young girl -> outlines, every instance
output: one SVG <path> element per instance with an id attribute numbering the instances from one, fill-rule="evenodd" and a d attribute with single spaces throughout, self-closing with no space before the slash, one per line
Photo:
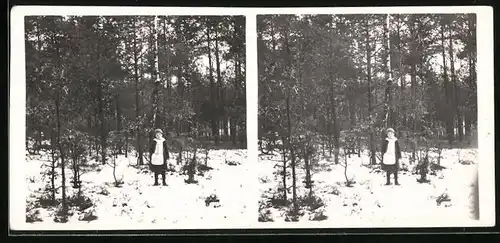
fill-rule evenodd
<path id="1" fill-rule="evenodd" d="M 158 186 L 158 175 L 161 174 L 162 176 L 162 182 L 163 186 L 166 186 L 165 176 L 165 172 L 167 164 L 167 160 L 169 159 L 169 155 L 167 143 L 165 139 L 163 138 L 163 134 L 161 129 L 155 129 L 155 137 L 152 141 L 150 147 L 150 162 L 151 160 L 150 168 L 154 174 L 154 186 Z"/>
<path id="2" fill-rule="evenodd" d="M 386 185 L 390 185 L 390 174 L 394 174 L 395 185 L 400 185 L 398 181 L 399 159 L 401 158 L 401 153 L 399 143 L 397 139 L 394 135 L 394 129 L 390 128 L 386 130 L 387 138 L 383 141 L 382 146 L 382 155 L 383 153 L 382 162 L 382 167 L 386 172 L 387 181 Z"/>

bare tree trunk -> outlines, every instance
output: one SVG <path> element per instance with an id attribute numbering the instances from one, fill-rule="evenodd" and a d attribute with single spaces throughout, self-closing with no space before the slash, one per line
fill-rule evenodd
<path id="1" fill-rule="evenodd" d="M 152 32 L 153 36 L 153 41 L 154 55 L 153 68 L 152 66 L 153 73 L 152 77 L 154 81 L 153 104 L 153 128 L 160 128 L 162 124 L 161 114 L 159 111 L 159 102 L 158 102 L 160 94 L 161 84 L 161 80 L 159 68 L 158 45 L 158 17 L 154 15 L 154 23 Z"/>
<path id="2" fill-rule="evenodd" d="M 121 154 L 122 154 L 122 149 L 123 145 L 122 136 L 123 134 L 121 109 L 120 102 L 120 98 L 119 91 L 118 91 L 115 96 L 115 100 L 116 120 L 116 129 L 120 134 L 120 140 L 118 148 L 118 153 Z"/>
<path id="3" fill-rule="evenodd" d="M 212 116 L 210 121 L 212 134 L 215 144 L 219 144 L 219 138 L 218 133 L 219 133 L 217 124 L 216 117 L 213 113 L 213 112 L 217 110 L 217 103 L 216 98 L 217 92 L 216 94 L 214 79 L 212 71 L 213 70 L 212 63 L 212 59 L 211 50 L 210 46 L 211 40 L 210 30 L 212 26 L 211 22 L 209 22 L 207 28 L 206 34 L 208 50 L 209 68 L 210 90 L 211 106 L 213 109 L 211 116 Z"/>
<path id="4" fill-rule="evenodd" d="M 55 93 L 55 103 L 56 117 L 57 137 L 56 135 L 57 141 L 57 145 L 59 150 L 61 162 L 61 177 L 62 199 L 61 201 L 62 205 L 62 211 L 65 216 L 67 212 L 66 195 L 66 181 L 65 166 L 66 160 L 65 162 L 66 156 L 64 147 L 61 141 L 62 132 L 61 123 L 61 114 L 60 110 L 61 106 L 61 96 L 60 98 L 61 87 L 56 87 Z M 61 74 L 59 78 L 59 82 L 62 83 L 63 75 L 64 70 L 61 64 L 59 47 L 57 45 L 56 51 L 57 63 L 57 67 L 61 68 Z M 52 40 L 55 45 L 56 43 L 53 35 Z"/>
<path id="5" fill-rule="evenodd" d="M 292 130 L 292 124 L 290 110 L 291 110 L 290 99 L 291 91 L 288 87 L 286 97 L 286 112 L 288 132 L 288 136 L 287 141 L 288 147 L 290 154 L 292 174 L 292 192 L 293 208 L 294 212 L 298 211 L 297 199 L 296 176 L 296 169 L 295 152 L 293 147 Z M 283 34 L 284 38 L 286 57 L 286 62 L 288 63 L 288 67 L 292 69 L 292 63 L 289 46 L 288 38 L 289 32 L 287 28 Z M 288 76 L 287 81 L 291 82 L 292 81 L 290 76 Z"/>
<path id="6" fill-rule="evenodd" d="M 230 119 L 230 134 L 231 140 L 234 146 L 235 144 L 236 146 L 236 140 L 237 142 L 236 137 L 237 137 L 236 134 L 236 117 L 235 119 L 234 117 Z"/>
<path id="7" fill-rule="evenodd" d="M 310 149 L 310 145 L 306 142 L 303 149 L 303 155 L 305 167 L 306 176 L 305 181 L 305 188 L 309 188 L 310 190 L 310 197 L 312 193 L 312 187 L 311 168 L 311 162 L 310 160 L 312 155 L 313 157 L 312 150 Z"/>
<path id="8" fill-rule="evenodd" d="M 344 159 L 345 163 L 344 168 L 344 174 L 346 181 L 346 186 L 349 187 L 352 185 L 352 181 L 350 180 L 349 179 L 347 174 L 348 164 L 348 160 L 347 155 L 348 154 L 344 153 Z"/>
<path id="9" fill-rule="evenodd" d="M 51 144 L 51 159 L 52 157 L 51 166 L 51 173 L 50 177 L 51 187 L 51 199 L 55 206 L 56 200 L 56 193 L 55 180 L 55 176 L 56 170 L 55 172 L 57 162 L 56 153 L 56 140 L 55 136 L 54 131 L 51 130 L 50 132 Z"/>
<path id="10" fill-rule="evenodd" d="M 332 122 L 333 128 L 333 139 L 333 143 L 335 159 L 335 164 L 339 164 L 340 139 L 340 130 L 338 122 L 337 112 L 337 108 L 334 84 L 335 86 L 335 78 L 334 73 L 330 72 L 328 72 L 329 80 L 331 82 L 329 86 L 330 90 L 330 118 Z M 334 51 L 331 44 L 329 42 L 329 49 L 331 50 L 329 58 L 332 59 L 333 57 L 333 51 Z"/>
<path id="11" fill-rule="evenodd" d="M 137 163 L 139 165 L 143 165 L 144 163 L 142 143 L 141 134 L 142 132 L 140 128 L 140 106 L 139 99 L 140 101 L 139 78 L 139 53 L 137 41 L 138 37 L 136 31 L 137 26 L 136 25 L 136 21 L 134 18 L 134 22 L 133 26 L 134 30 L 133 49 L 134 69 L 135 91 L 135 104 L 136 122 L 135 126 L 136 132 L 136 150 L 138 158 Z"/>
<path id="12" fill-rule="evenodd" d="M 411 110 L 415 110 L 416 106 L 416 102 L 417 80 L 417 72 L 416 68 L 417 56 L 417 44 L 416 42 L 418 38 L 418 34 L 416 29 L 415 27 L 415 23 L 416 21 L 414 16 L 412 15 L 410 23 L 410 35 L 412 36 L 412 40 L 410 46 L 410 57 L 411 55 L 410 64 L 410 73 L 411 95 Z M 417 124 L 418 122 L 416 118 L 413 118 L 412 123 L 411 121 L 412 126 L 412 130 L 413 134 L 415 134 L 417 129 Z"/>
<path id="13" fill-rule="evenodd" d="M 59 90 L 56 90 L 56 97 L 55 104 L 56 108 L 57 136 L 57 142 L 60 154 L 61 164 L 61 177 L 62 187 L 61 185 L 62 191 L 62 206 L 63 212 L 67 212 L 66 195 L 66 185 L 65 164 L 65 151 L 61 142 L 61 124 L 60 119 L 61 121 L 60 108 L 60 99 Z"/>
<path id="14" fill-rule="evenodd" d="M 290 94 L 288 94 L 286 100 L 287 124 L 288 122 L 288 143 L 291 161 L 292 177 L 292 194 L 293 206 L 294 212 L 297 212 L 298 208 L 297 202 L 296 183 L 296 173 L 295 154 L 292 143 L 292 133 L 290 111 Z"/>
<path id="15" fill-rule="evenodd" d="M 160 115 L 158 111 L 158 105 L 159 95 L 161 84 L 159 76 L 158 57 L 158 44 L 157 21 L 157 16 L 154 16 L 153 20 L 153 24 L 149 26 L 151 31 L 151 33 L 149 37 L 151 52 L 154 53 L 154 57 L 153 57 L 150 69 L 151 71 L 151 77 L 153 81 L 153 87 L 151 107 L 151 120 L 149 121 L 150 127 L 154 129 L 161 127 Z M 181 79 L 178 77 L 179 85 L 181 84 Z M 149 138 L 152 139 L 151 135 Z"/>
<path id="16" fill-rule="evenodd" d="M 451 106 L 449 96 L 450 98 L 450 90 L 448 77 L 447 70 L 446 60 L 445 47 L 445 38 L 444 34 L 445 30 L 445 23 L 441 23 L 440 34 L 441 32 L 441 44 L 442 48 L 443 66 L 443 73 L 444 83 L 445 95 L 446 105 L 445 107 L 447 115 L 445 115 L 446 123 L 446 129 L 448 142 L 451 144 L 453 141 L 453 116 L 450 114 L 448 114 Z"/>
<path id="17" fill-rule="evenodd" d="M 116 174 L 116 159 L 113 155 L 113 176 L 115 183 L 115 187 L 118 187 L 120 183 L 119 182 L 117 179 Z"/>
<path id="18" fill-rule="evenodd" d="M 177 67 L 177 80 L 179 96 L 182 99 L 184 96 L 184 90 L 183 69 L 183 64 L 185 61 L 184 59 L 180 59 L 178 64 Z M 182 17 L 177 19 L 175 29 L 178 43 L 184 43 L 183 30 L 181 29 L 181 25 Z M 210 48 L 209 51 L 210 53 Z"/>
<path id="19" fill-rule="evenodd" d="M 283 198 L 285 203 L 287 200 L 287 185 L 286 181 L 287 171 L 287 162 L 286 149 L 285 142 L 286 144 L 286 140 L 283 136 L 282 138 L 283 150 L 282 149 L 283 167 L 283 173 L 282 177 L 283 187 Z"/>
<path id="20" fill-rule="evenodd" d="M 100 63 L 102 59 L 102 54 L 99 45 L 101 44 L 99 40 L 97 43 L 98 47 L 95 49 L 97 57 L 97 63 L 96 61 L 97 67 L 96 69 L 97 75 L 96 79 L 97 83 L 97 92 L 98 110 L 100 127 L 101 157 L 102 164 L 106 164 L 106 151 L 107 143 L 106 145 L 107 132 L 105 116 L 104 111 L 104 106 L 102 84 L 101 68 Z M 98 21 L 101 22 L 100 16 Z"/>
<path id="21" fill-rule="evenodd" d="M 459 141 L 462 142 L 463 140 L 463 121 L 462 116 L 460 111 L 459 96 L 459 90 L 460 88 L 457 82 L 456 78 L 455 69 L 454 65 L 455 65 L 454 59 L 453 42 L 452 30 L 451 29 L 452 24 L 451 23 L 448 29 L 449 37 L 448 35 L 449 40 L 449 44 L 450 68 L 450 72 L 451 78 L 454 88 L 454 103 L 456 122 L 458 133 Z"/>
<path id="22" fill-rule="evenodd" d="M 216 65 L 217 83 L 216 87 L 217 91 L 217 108 L 218 106 L 217 114 L 219 114 L 223 116 L 219 118 L 217 122 L 217 123 L 221 123 L 224 133 L 225 136 L 227 136 L 227 128 L 225 122 L 224 109 L 225 109 L 224 105 L 224 101 L 222 83 L 222 79 L 220 67 L 219 42 L 219 28 L 218 24 L 216 24 L 215 29 L 215 57 Z"/>
<path id="23" fill-rule="evenodd" d="M 235 74 L 234 89 L 235 91 L 233 97 L 233 105 L 235 105 L 239 98 L 240 87 L 239 86 L 240 73 L 239 54 L 235 52 L 235 71 L 234 69 Z M 237 139 L 236 132 L 237 134 L 236 127 L 238 115 L 233 112 L 230 115 L 230 120 L 229 129 L 231 140 L 234 146 L 236 144 Z M 236 38 L 236 30 L 233 38 Z M 235 28 L 237 28 L 236 25 L 235 23 Z"/>
<path id="24" fill-rule="evenodd" d="M 100 132 L 101 152 L 101 158 L 102 164 L 106 164 L 106 123 L 104 113 L 104 108 L 102 90 L 102 84 L 101 80 L 99 76 L 99 63 L 98 66 L 98 72 L 97 70 L 98 75 L 98 79 L 97 86 L 98 86 L 97 90 L 98 108 L 100 128 Z"/>
<path id="25" fill-rule="evenodd" d="M 476 91 L 475 68 L 475 56 L 473 53 L 473 48 L 467 48 L 468 60 L 468 69 L 469 73 L 468 84 L 468 90 L 467 105 L 468 111 L 465 116 L 465 132 L 467 137 L 472 136 L 472 126 L 475 121 L 475 117 L 477 114 L 475 107 L 477 102 L 475 101 L 477 96 L 475 95 Z M 468 30 L 467 34 L 468 38 L 467 39 L 469 43 L 473 43 L 475 37 L 474 33 L 474 22 L 475 14 L 468 14 L 467 19 Z"/>
<path id="26" fill-rule="evenodd" d="M 171 63 L 170 63 L 168 58 L 165 58 L 167 63 L 166 65 L 167 67 L 165 72 L 166 72 L 164 80 L 164 83 L 166 80 L 167 88 L 167 96 L 170 97 L 171 95 L 171 82 L 169 72 L 171 70 L 169 70 Z M 164 49 L 165 53 L 170 53 L 168 50 L 169 48 L 167 36 L 167 18 L 166 16 L 163 20 L 163 28 L 165 37 L 164 40 Z"/>
<path id="27" fill-rule="evenodd" d="M 399 67 L 398 71 L 400 80 L 400 90 L 399 88 L 400 97 L 404 97 L 404 92 L 406 84 L 406 75 L 405 68 L 403 62 L 403 47 L 401 43 L 401 15 L 394 15 L 397 16 L 398 22 L 396 31 L 397 46 L 399 58 Z M 398 124 L 403 127 L 403 126 L 407 126 L 406 121 L 407 121 L 406 114 L 404 107 L 401 107 L 398 111 Z"/>
<path id="28" fill-rule="evenodd" d="M 370 41 L 369 26 L 369 22 L 367 18 L 365 21 L 365 43 L 366 51 L 367 67 L 367 71 L 368 93 L 368 116 L 371 118 L 373 114 L 372 99 L 372 92 L 371 61 L 371 52 Z M 375 163 L 376 165 L 376 154 L 374 136 L 373 131 L 369 131 L 369 137 L 370 159 L 370 164 L 374 165 Z M 371 126 L 373 127 L 373 123 Z"/>
<path id="29" fill-rule="evenodd" d="M 471 123 L 477 126 L 477 73 L 476 69 L 477 53 L 473 54 L 473 48 L 468 48 L 469 58 L 471 61 L 470 69 L 469 70 L 471 79 L 470 82 L 470 89 L 471 91 L 469 96 L 471 101 L 472 110 L 471 114 L 472 120 L 471 118 Z M 472 44 L 476 35 L 476 28 L 475 30 L 476 22 L 476 14 L 468 14 L 469 36 L 469 40 Z"/>
<path id="30" fill-rule="evenodd" d="M 331 96 L 330 100 L 331 104 L 330 103 L 331 110 L 331 114 L 333 129 L 333 139 L 335 160 L 335 164 L 339 164 L 339 160 L 340 142 L 340 130 L 338 125 L 337 116 L 337 105 L 335 100 L 333 84 L 331 86 Z"/>
<path id="31" fill-rule="evenodd" d="M 384 65 L 387 85 L 385 95 L 385 115 L 384 119 L 385 121 L 386 127 L 393 127 L 394 125 L 393 119 L 392 100 L 391 88 L 392 86 L 392 79 L 391 56 L 390 33 L 389 24 L 390 17 L 389 13 L 386 17 L 386 24 L 384 28 L 384 37 L 386 44 L 386 50 L 385 59 Z"/>

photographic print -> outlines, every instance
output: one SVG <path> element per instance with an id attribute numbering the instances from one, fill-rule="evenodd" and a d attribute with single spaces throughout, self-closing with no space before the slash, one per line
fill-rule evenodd
<path id="1" fill-rule="evenodd" d="M 23 164 L 26 208 L 25 221 L 35 228 L 41 225 L 65 224 L 74 227 L 95 222 L 100 225 L 112 225 L 156 224 L 159 228 L 193 227 L 221 222 L 241 222 L 251 201 L 244 192 L 249 186 L 244 175 L 248 173 L 246 135 L 245 16 L 163 15 L 120 15 L 40 15 L 24 17 L 25 54 L 26 92 L 25 161 L 15 161 Z"/>
<path id="2" fill-rule="evenodd" d="M 339 8 L 271 8 L 16 6 L 11 11 L 9 126 L 9 225 L 14 233 L 42 231 L 57 234 L 71 230 L 108 232 L 118 229 L 140 234 L 188 230 L 232 230 L 261 229 L 339 228 L 466 227 L 495 225 L 493 74 L 493 10 L 487 7 L 361 7 Z"/>
<path id="3" fill-rule="evenodd" d="M 478 113 L 477 42 L 477 15 L 473 13 L 411 13 L 371 14 L 362 13 L 354 14 L 270 14 L 257 16 L 258 31 L 258 145 L 260 193 L 258 221 L 263 222 L 301 222 L 300 226 L 317 221 L 338 225 L 358 225 L 351 222 L 374 223 L 404 222 L 411 225 L 445 221 L 468 222 L 479 219 L 478 168 L 478 152 Z"/>

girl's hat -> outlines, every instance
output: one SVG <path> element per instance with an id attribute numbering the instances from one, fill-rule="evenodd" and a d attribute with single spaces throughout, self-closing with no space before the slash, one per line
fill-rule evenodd
<path id="1" fill-rule="evenodd" d="M 393 132 L 391 133 L 395 133 L 394 129 L 390 128 L 389 127 L 386 131 L 386 133 Z"/>
<path id="2" fill-rule="evenodd" d="M 155 134 L 158 133 L 164 134 L 163 133 L 161 129 L 160 129 L 155 129 Z"/>

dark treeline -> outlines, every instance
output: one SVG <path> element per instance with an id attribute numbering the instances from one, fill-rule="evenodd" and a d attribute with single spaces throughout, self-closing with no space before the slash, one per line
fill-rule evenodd
<path id="1" fill-rule="evenodd" d="M 216 143 L 227 141 L 244 146 L 246 138 L 245 95 L 245 63 L 244 16 L 90 16 L 30 16 L 25 19 L 26 33 L 27 137 L 36 140 L 35 145 L 41 145 L 41 141 L 53 139 L 55 144 L 70 133 L 77 133 L 91 141 L 90 152 L 95 151 L 104 163 L 110 152 L 108 143 L 115 138 L 119 138 L 119 153 L 128 153 L 129 148 L 134 148 L 138 153 L 138 163 L 143 164 L 143 152 L 153 128 L 161 128 L 178 137 L 207 138 Z M 40 146 L 34 146 L 35 151 Z"/>
<path id="2" fill-rule="evenodd" d="M 477 122 L 476 53 L 476 16 L 472 14 L 400 14 L 382 15 L 358 14 L 354 15 L 274 15 L 258 16 L 259 122 L 259 144 L 261 152 L 265 154 L 272 150 L 278 150 L 283 156 L 283 175 L 287 175 L 287 168 L 291 168 L 292 186 L 295 191 L 295 170 L 299 161 L 303 161 L 307 171 L 310 164 L 310 159 L 316 150 L 334 157 L 335 163 L 339 163 L 339 150 L 349 154 L 358 154 L 365 149 L 370 150 L 370 164 L 377 163 L 377 152 L 383 129 L 390 127 L 395 129 L 399 138 L 409 145 L 404 148 L 415 151 L 422 146 L 422 141 L 433 141 L 446 140 L 450 145 L 472 138 Z M 412 161 L 417 160 L 413 151 Z M 283 177 L 284 188 L 288 188 Z"/>

